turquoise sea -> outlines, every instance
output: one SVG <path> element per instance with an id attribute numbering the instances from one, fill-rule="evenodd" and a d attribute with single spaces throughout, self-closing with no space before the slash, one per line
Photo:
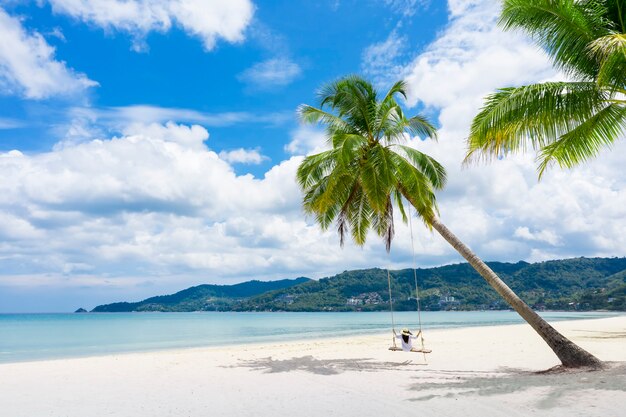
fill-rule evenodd
<path id="1" fill-rule="evenodd" d="M 116 353 L 210 346 L 240 345 L 248 343 L 269 342 L 308 338 L 330 337 L 391 331 L 390 313 L 377 312 L 373 313 L 231 313 L 199 312 L 193 313 L 35 314 L 0 314 L 0 363 L 98 355 Z M 488 311 L 484 312 L 422 312 L 423 329 L 461 327 L 521 323 L 522 319 L 516 313 L 508 311 Z M 550 321 L 611 317 L 618 314 L 591 312 L 587 313 L 547 312 L 541 315 Z M 396 327 L 417 328 L 418 318 L 416 312 L 399 312 L 394 314 Z"/>

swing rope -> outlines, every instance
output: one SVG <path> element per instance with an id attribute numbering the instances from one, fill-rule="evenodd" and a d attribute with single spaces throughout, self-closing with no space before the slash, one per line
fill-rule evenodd
<path id="1" fill-rule="evenodd" d="M 420 300 L 419 289 L 417 278 L 416 265 L 416 257 L 414 245 L 414 240 L 412 222 L 411 207 L 409 207 L 409 220 L 410 234 L 412 254 L 413 268 L 414 276 L 414 280 L 416 295 L 416 305 L 418 316 L 418 320 L 420 339 L 422 348 L 424 348 L 424 342 L 422 329 L 421 310 Z"/>
<path id="2" fill-rule="evenodd" d="M 388 282 L 389 299 L 390 307 L 390 311 L 392 326 L 393 335 L 392 338 L 393 346 L 395 347 L 396 346 L 395 337 L 395 326 L 393 310 L 393 303 L 391 287 L 390 273 L 389 268 L 387 268 Z"/>
<path id="3" fill-rule="evenodd" d="M 409 221 L 411 245 L 413 266 L 414 280 L 416 300 L 416 307 L 418 315 L 418 324 L 421 348 L 420 350 L 424 355 L 424 361 L 426 361 L 425 353 L 430 352 L 425 349 L 423 334 L 422 330 L 421 309 L 418 281 L 417 282 L 416 262 L 416 258 L 414 244 L 414 239 L 411 213 L 409 210 Z M 390 312 L 393 336 L 392 335 L 393 348 L 390 349 L 396 350 L 396 339 L 395 324 L 393 306 L 393 302 L 391 286 L 390 270 L 387 267 L 388 288 L 389 296 Z"/>

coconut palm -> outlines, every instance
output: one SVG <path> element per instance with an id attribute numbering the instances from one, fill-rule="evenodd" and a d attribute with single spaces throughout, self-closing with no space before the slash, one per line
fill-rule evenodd
<path id="1" fill-rule="evenodd" d="M 506 29 L 519 29 L 530 35 L 550 56 L 555 67 L 566 75 L 569 81 L 540 83 L 518 87 L 503 88 L 485 98 L 484 106 L 473 122 L 468 140 L 467 161 L 497 157 L 530 148 L 538 152 L 537 156 L 539 176 L 553 163 L 570 168 L 595 156 L 604 148 L 612 144 L 626 132 L 626 2 L 622 0 L 504 0 L 499 23 Z"/>
<path id="2" fill-rule="evenodd" d="M 445 168 L 431 157 L 405 144 L 407 133 L 436 140 L 436 128 L 421 116 L 407 117 L 396 100 L 397 95 L 405 96 L 405 82 L 399 81 L 381 98 L 369 82 L 356 76 L 349 76 L 322 87 L 319 96 L 319 107 L 303 105 L 298 109 L 301 120 L 307 123 L 319 123 L 325 126 L 329 150 L 306 157 L 298 168 L 297 179 L 303 192 L 303 207 L 306 213 L 313 215 L 324 230 L 336 224 L 342 246 L 348 232 L 356 244 L 363 245 L 371 228 L 382 237 L 389 252 L 394 234 L 394 202 L 406 223 L 404 200 L 414 207 L 420 219 L 429 227 L 440 233 L 517 312 L 532 326 L 554 351 L 565 367 L 600 366 L 600 361 L 564 337 L 526 305 L 504 282 L 439 220 L 435 191 L 443 188 L 446 182 Z"/>

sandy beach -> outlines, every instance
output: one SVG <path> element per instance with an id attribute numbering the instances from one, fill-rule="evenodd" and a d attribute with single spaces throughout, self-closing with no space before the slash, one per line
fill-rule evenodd
<path id="1" fill-rule="evenodd" d="M 228 348 L 206 348 L 6 364 L 0 365 L 0 416 L 5 417 L 164 416 L 384 416 L 417 415 L 422 416 L 623 416 L 626 408 L 626 362 L 626 339 L 626 316 L 554 323 L 555 327 L 603 360 L 613 362 L 608 370 L 596 372 L 537 373 L 559 364 L 557 359 L 528 325 L 515 325 L 432 331 L 425 333 L 427 346 L 433 350 L 425 365 L 421 354 L 388 351 L 390 334 L 259 345 L 234 345 Z"/>

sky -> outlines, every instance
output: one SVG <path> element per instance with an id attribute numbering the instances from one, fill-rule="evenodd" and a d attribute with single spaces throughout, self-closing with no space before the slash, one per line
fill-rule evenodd
<path id="1" fill-rule="evenodd" d="M 438 196 L 442 221 L 486 261 L 533 262 L 559 258 L 626 255 L 626 174 L 623 168 L 626 141 L 621 141 L 590 163 L 572 170 L 551 169 L 538 183 L 534 154 L 516 155 L 486 164 L 462 166 L 468 128 L 485 95 L 497 88 L 560 79 L 543 52 L 521 33 L 503 32 L 496 24 L 500 4 L 493 0 L 332 0 L 311 2 L 272 0 L 40 0 L 34 1 L 0 0 L 0 312 L 63 312 L 115 301 L 133 301 L 203 283 L 231 284 L 252 279 L 271 280 L 303 276 L 318 278 L 356 268 L 404 268 L 413 266 L 409 226 L 398 225 L 390 256 L 374 234 L 362 249 L 349 242 L 341 250 L 335 231 L 324 231 L 303 214 L 294 172 L 304 156 L 324 149 L 325 139 L 320 127 L 300 125 L 295 114 L 298 104 L 315 104 L 318 87 L 347 74 L 362 74 L 383 91 L 400 78 L 408 82 L 408 98 L 402 104 L 410 114 L 424 114 L 440 128 L 439 142 L 409 137 L 409 144 L 437 158 L 448 170 L 449 184 Z M 416 266 L 425 267 L 461 262 L 459 254 L 417 221 L 413 221 Z"/>

